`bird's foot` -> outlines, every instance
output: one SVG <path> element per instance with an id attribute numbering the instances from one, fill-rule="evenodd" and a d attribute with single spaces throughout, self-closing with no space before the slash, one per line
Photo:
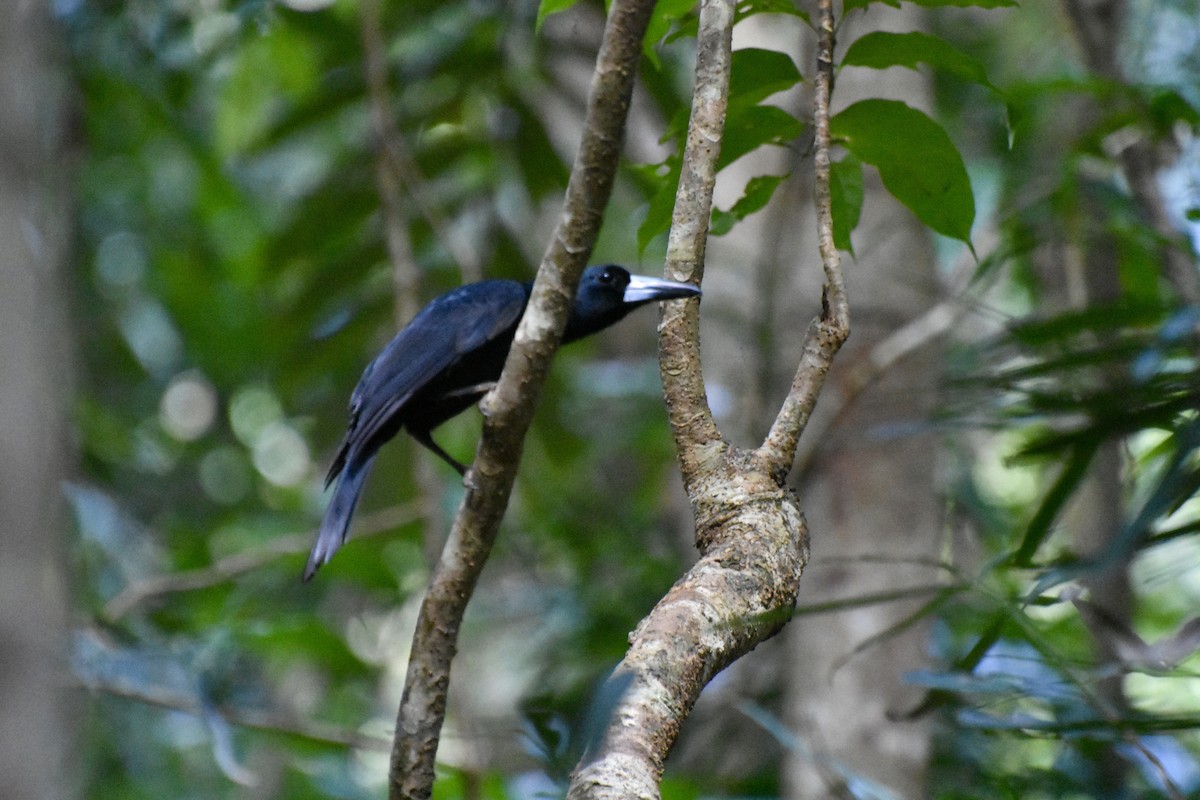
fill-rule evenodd
<path id="1" fill-rule="evenodd" d="M 492 381 L 480 383 L 467 387 L 455 390 L 444 395 L 445 398 L 455 398 L 467 396 L 482 396 L 493 390 L 496 386 L 498 382 Z"/>
<path id="2" fill-rule="evenodd" d="M 462 486 L 470 492 L 478 492 L 479 486 L 476 480 L 473 468 L 472 468 L 465 471 L 462 476 Z"/>

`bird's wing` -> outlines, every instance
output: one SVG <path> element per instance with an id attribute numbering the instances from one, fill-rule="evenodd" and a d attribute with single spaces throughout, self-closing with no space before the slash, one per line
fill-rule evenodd
<path id="1" fill-rule="evenodd" d="M 516 323 L 526 303 L 528 290 L 516 281 L 490 280 L 463 286 L 434 300 L 400 331 L 368 366 L 351 396 L 351 425 L 335 459 L 330 478 L 338 472 L 347 460 L 354 460 L 360 451 L 391 420 L 398 414 L 415 394 L 468 353 L 488 343 Z"/>

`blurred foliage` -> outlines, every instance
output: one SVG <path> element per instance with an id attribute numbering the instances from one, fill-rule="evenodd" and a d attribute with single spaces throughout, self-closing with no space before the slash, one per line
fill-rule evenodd
<path id="1" fill-rule="evenodd" d="M 404 180 L 404 228 L 420 271 L 420 301 L 476 275 L 530 278 L 557 213 L 602 17 L 599 3 L 459 1 L 384 3 L 378 31 L 355 2 L 57 1 L 79 87 L 87 155 L 81 180 L 77 316 L 83 375 L 75 410 L 83 465 L 67 492 L 77 520 L 75 674 L 94 690 L 82 747 L 85 793 L 99 797 L 379 797 L 412 619 L 435 550 L 461 494 L 456 476 L 433 464 L 432 487 L 414 478 L 419 453 L 403 438 L 383 452 L 350 546 L 308 586 L 297 579 L 320 507 L 325 459 L 341 433 L 349 387 L 398 323 L 377 185 L 378 158 L 363 60 L 364 36 L 384 42 L 392 109 L 409 157 Z M 1197 16 L 1176 1 L 1132 16 L 1129 70 L 1145 79 L 1122 86 L 1086 74 L 1068 49 L 1045 43 L 1069 35 L 1047 5 L 990 13 L 1005 25 L 979 25 L 977 12 L 938 11 L 933 35 L 868 33 L 847 44 L 847 67 L 931 69 L 937 92 L 936 114 L 871 99 L 841 112 L 834 190 L 838 246 L 849 250 L 869 167 L 922 222 L 980 249 L 969 301 L 986 311 L 950 354 L 941 415 L 952 465 L 946 487 L 953 525 L 976 533 L 979 557 L 946 566 L 948 578 L 911 619 L 936 618 L 931 646 L 938 666 L 908 678 L 927 693 L 913 713 L 939 715 L 932 783 L 936 797 L 1166 796 L 1164 774 L 1183 792 L 1200 791 L 1200 690 L 1186 625 L 1200 607 L 1197 327 L 1200 316 L 1165 279 L 1164 252 L 1191 244 L 1159 233 L 1127 189 L 1116 145 L 1130 134 L 1184 146 L 1164 185 L 1178 224 L 1196 216 L 1195 73 Z M 471 714 L 451 707 L 436 797 L 529 797 L 559 790 L 606 701 L 601 681 L 624 651 L 626 634 L 691 559 L 686 509 L 671 508 L 673 463 L 646 314 L 558 358 L 531 435 L 504 533 L 469 616 L 452 694 L 471 699 Z M 667 230 L 686 119 L 694 4 L 660 3 L 641 76 L 652 127 L 669 147 L 660 162 L 624 170 L 595 260 L 634 261 Z M 801 84 L 806 67 L 787 54 L 749 47 L 737 51 L 724 167 L 759 147 L 805 148 L 805 123 L 770 99 Z M 1097 450 L 1115 441 L 1122 448 L 1125 516 L 1106 551 L 1082 554 L 1063 519 L 1094 471 Z M 1087 263 L 1099 253 L 1112 260 L 1117 291 L 1065 307 L 1050 264 Z M 670 773 L 664 797 L 779 793 L 777 773 L 724 777 Z M 1132 575 L 1132 618 L 1106 621 L 1075 588 L 1112 568 Z M 765 207 L 788 176 L 754 176 L 731 208 L 713 212 L 717 234 Z M 738 19 L 766 13 L 804 31 L 807 12 L 774 0 L 745 0 Z M 787 750 L 806 748 L 764 702 L 744 711 Z M 443 445 L 462 459 L 473 449 L 478 423 L 469 415 L 438 432 Z M 1096 653 L 1104 636 L 1121 640 L 1132 658 L 1108 663 Z M 886 791 L 833 764 L 854 797 Z M 510 717 L 519 701 L 525 730 L 471 728 Z M 1112 759 L 1127 765 L 1120 795 L 1102 767 Z M 1125 690 L 1120 708 L 1101 689 L 1115 677 Z M 1192 50 L 1167 36 L 1174 28 L 1192 35 Z"/>

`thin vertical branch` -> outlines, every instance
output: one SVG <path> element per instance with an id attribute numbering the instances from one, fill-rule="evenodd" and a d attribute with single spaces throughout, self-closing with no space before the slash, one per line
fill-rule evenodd
<path id="1" fill-rule="evenodd" d="M 615 0 L 608 19 L 593 78 L 582 140 L 564 199 L 564 211 L 541 264 L 528 307 L 519 326 L 498 385 L 480 406 L 485 414 L 483 432 L 466 482 L 467 490 L 419 613 L 397 724 L 389 775 L 389 797 L 428 799 L 432 791 L 435 757 L 445 712 L 450 669 L 465 608 L 492 547 L 511 492 L 526 433 L 552 357 L 559 343 L 579 278 L 596 239 L 618 166 L 641 45 L 653 8 L 653 0 Z"/>
<path id="2" fill-rule="evenodd" d="M 382 224 L 393 279 L 395 315 L 399 325 L 414 317 L 420 306 L 420 272 L 414 260 L 402 198 L 399 174 L 389 155 L 401 135 L 393 117 L 387 85 L 387 68 L 378 0 L 362 0 L 360 7 L 360 31 L 364 56 L 364 67 L 372 125 L 377 152 L 375 162 L 376 182 L 380 193 Z"/>
<path id="3" fill-rule="evenodd" d="M 439 242 L 458 266 L 464 282 L 482 279 L 482 266 L 478 254 L 456 243 L 448 222 L 437 206 L 396 122 L 388 90 L 388 72 L 385 43 L 378 0 L 364 0 L 360 5 L 362 39 L 366 79 L 372 122 L 379 154 L 376 170 L 385 212 L 385 232 L 395 272 L 398 305 L 397 316 L 406 321 L 418 310 L 418 306 L 407 307 L 406 295 L 417 296 L 410 288 L 417 285 L 419 273 L 414 264 L 410 274 L 402 265 L 413 263 L 406 222 L 400 203 L 401 189 L 407 189 L 409 197 Z M 402 230 L 404 242 L 392 241 Z"/>
<path id="4" fill-rule="evenodd" d="M 731 42 L 735 3 L 725 0 L 705 0 L 701 3 L 692 109 L 673 212 L 664 273 L 667 278 L 701 284 L 704 270 L 704 259 L 712 199 L 727 110 L 732 56 Z M 706 397 L 700 358 L 699 325 L 699 300 L 664 304 L 660 323 L 660 371 L 664 394 L 685 484 L 694 480 L 704 456 L 706 446 L 722 441 Z"/>
<path id="5" fill-rule="evenodd" d="M 850 334 L 849 306 L 840 264 L 840 256 L 834 241 L 831 198 L 830 107 L 833 83 L 833 59 L 835 32 L 832 0 L 818 0 L 818 36 L 817 71 L 814 86 L 815 153 L 814 160 L 818 245 L 825 276 L 821 316 L 812 323 L 807 332 L 799 365 L 788 395 L 758 453 L 779 481 L 790 471 L 800 436 L 811 415 L 833 358 Z"/>

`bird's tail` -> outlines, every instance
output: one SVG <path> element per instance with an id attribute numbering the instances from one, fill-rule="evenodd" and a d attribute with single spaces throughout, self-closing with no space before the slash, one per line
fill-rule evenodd
<path id="1" fill-rule="evenodd" d="M 345 541 L 347 533 L 360 492 L 370 472 L 374 460 L 374 455 L 356 468 L 348 463 L 341 471 L 330 503 L 326 510 L 319 532 L 307 562 L 303 576 L 304 581 L 309 581 L 320 566 L 328 562 Z"/>

